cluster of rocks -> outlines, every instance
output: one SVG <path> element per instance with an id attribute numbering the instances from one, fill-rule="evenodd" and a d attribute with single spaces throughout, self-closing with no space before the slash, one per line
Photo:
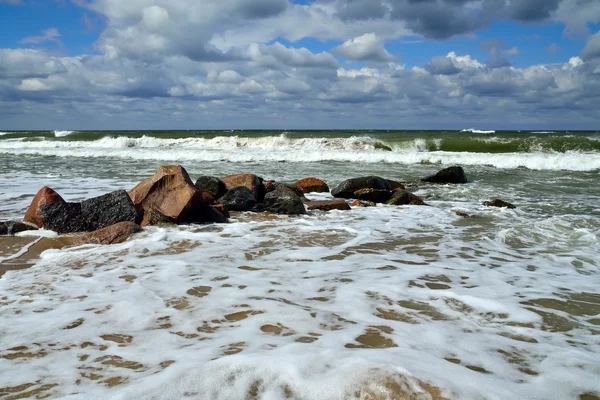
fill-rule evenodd
<path id="1" fill-rule="evenodd" d="M 293 184 L 266 181 L 253 174 L 237 174 L 219 178 L 201 175 L 194 184 L 182 166 L 169 165 L 160 167 L 153 176 L 144 180 L 128 192 L 120 190 L 77 203 L 65 201 L 58 193 L 47 187 L 42 188 L 35 196 L 26 214 L 23 222 L 15 221 L 0 224 L 0 234 L 13 234 L 26 230 L 44 228 L 63 234 L 87 232 L 74 237 L 73 244 L 110 244 L 123 242 L 147 225 L 227 222 L 230 211 L 267 212 L 290 215 L 306 214 L 306 210 L 348 210 L 352 207 L 367 207 L 382 203 L 390 205 L 426 205 L 422 199 L 406 190 L 403 183 L 374 176 L 347 179 L 331 190 L 334 200 L 310 200 L 305 197 L 306 193 L 329 193 L 330 189 L 324 181 L 316 178 L 305 178 Z M 462 167 L 450 167 L 422 180 L 431 183 L 467 183 Z M 483 203 L 490 206 L 515 207 L 508 203 L 493 202 Z M 354 199 L 350 206 L 348 199 Z"/>

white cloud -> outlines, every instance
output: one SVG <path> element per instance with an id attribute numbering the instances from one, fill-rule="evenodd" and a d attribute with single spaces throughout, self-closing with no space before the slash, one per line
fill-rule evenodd
<path id="1" fill-rule="evenodd" d="M 585 61 L 600 57 L 600 31 L 594 35 L 590 37 L 585 46 L 580 57 Z"/>
<path id="2" fill-rule="evenodd" d="M 42 35 L 36 36 L 32 36 L 26 37 L 20 40 L 20 44 L 38 44 L 50 41 L 60 43 L 59 37 L 61 36 L 57 28 L 51 28 L 42 32 Z"/>
<path id="3" fill-rule="evenodd" d="M 339 56 L 350 59 L 361 61 L 374 61 L 387 62 L 394 61 L 395 57 L 390 54 L 385 48 L 383 42 L 373 33 L 368 33 L 347 41 L 332 50 L 333 53 Z"/>

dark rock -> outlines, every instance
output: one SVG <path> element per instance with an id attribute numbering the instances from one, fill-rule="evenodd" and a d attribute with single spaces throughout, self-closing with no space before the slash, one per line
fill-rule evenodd
<path id="1" fill-rule="evenodd" d="M 464 218 L 468 218 L 471 216 L 468 214 L 463 212 L 457 211 L 456 210 L 456 215 Z"/>
<path id="2" fill-rule="evenodd" d="M 228 210 L 233 211 L 248 211 L 258 203 L 253 193 L 247 187 L 241 186 L 240 187 L 236 187 L 229 190 L 220 198 L 218 199 L 218 203 L 223 204 Z"/>
<path id="3" fill-rule="evenodd" d="M 388 179 L 387 178 L 387 182 L 390 184 L 391 190 L 395 190 L 400 189 L 402 190 L 405 189 L 405 186 L 400 182 Z"/>
<path id="4" fill-rule="evenodd" d="M 380 177 L 374 176 L 355 178 L 344 181 L 334 188 L 331 193 L 334 197 L 345 198 L 353 198 L 355 192 L 361 189 L 372 189 L 391 190 L 391 187 L 388 181 Z"/>
<path id="5" fill-rule="evenodd" d="M 338 210 L 350 210 L 351 208 L 345 200 L 328 200 L 312 201 L 308 201 L 305 203 L 308 210 L 319 210 L 323 211 Z"/>
<path id="6" fill-rule="evenodd" d="M 304 205 L 300 198 L 294 193 L 291 191 L 277 189 L 266 194 L 263 204 L 265 210 L 271 212 L 281 214 L 294 215 L 305 214 L 306 212 Z"/>
<path id="7" fill-rule="evenodd" d="M 248 212 L 260 213 L 265 212 L 263 203 L 258 203 L 247 211 L 250 211 Z"/>
<path id="8" fill-rule="evenodd" d="M 275 188 L 275 189 L 286 190 L 293 192 L 295 194 L 299 197 L 304 197 L 304 193 L 301 188 L 300 188 L 293 184 L 280 183 L 276 183 Z"/>
<path id="9" fill-rule="evenodd" d="M 219 212 L 226 218 L 230 218 L 230 215 L 228 209 L 222 204 L 213 204 L 212 207 L 216 209 Z"/>
<path id="10" fill-rule="evenodd" d="M 233 175 L 230 175 L 222 178 L 222 180 L 225 184 L 227 189 L 230 190 L 234 188 L 242 186 L 248 188 L 252 193 L 257 201 L 262 201 L 266 192 L 265 187 L 263 183 L 263 179 L 253 174 L 237 174 Z"/>
<path id="11" fill-rule="evenodd" d="M 313 177 L 309 177 L 298 181 L 295 185 L 301 189 L 303 193 L 319 192 L 317 193 L 329 192 L 330 190 L 327 184 L 323 181 L 319 179 Z"/>
<path id="12" fill-rule="evenodd" d="M 463 184 L 467 183 L 467 179 L 465 174 L 463 168 L 459 166 L 454 166 L 442 170 L 435 174 L 429 177 L 423 179 L 424 182 L 435 183 Z"/>
<path id="13" fill-rule="evenodd" d="M 97 197 L 85 200 L 81 204 L 81 212 L 83 219 L 87 221 L 90 225 L 90 229 L 94 230 L 103 228 L 121 222 L 136 222 L 137 216 L 137 211 L 131 199 L 125 190 L 119 190 Z"/>
<path id="14" fill-rule="evenodd" d="M 395 191 L 391 198 L 387 201 L 385 203 L 389 205 L 426 205 L 421 198 L 413 194 L 406 191 Z"/>
<path id="15" fill-rule="evenodd" d="M 64 202 L 63 198 L 57 193 L 52 189 L 48 187 L 44 187 L 38 191 L 28 209 L 24 218 L 24 222 L 32 223 L 36 225 L 40 228 L 43 228 L 39 207 L 44 204 L 48 204 L 58 202 Z"/>
<path id="16" fill-rule="evenodd" d="M 80 203 L 56 202 L 55 203 L 45 204 L 40 206 L 40 214 L 44 228 L 61 233 L 67 233 L 82 232 L 94 230 L 94 226 L 88 223 L 83 217 Z"/>
<path id="17" fill-rule="evenodd" d="M 209 193 L 212 197 L 216 199 L 221 197 L 227 192 L 227 188 L 224 182 L 218 178 L 210 176 L 201 176 L 196 180 L 195 187 L 202 192 Z"/>
<path id="18" fill-rule="evenodd" d="M 371 207 L 376 206 L 376 203 L 370 201 L 366 201 L 356 200 L 350 205 L 353 207 Z"/>
<path id="19" fill-rule="evenodd" d="M 21 232 L 34 230 L 38 230 L 38 227 L 34 224 L 29 223 L 20 221 L 8 221 L 0 223 L 0 235 L 9 235 L 11 236 Z"/>
<path id="20" fill-rule="evenodd" d="M 143 219 L 140 224 L 141 227 L 152 226 L 169 225 L 173 225 L 174 223 L 172 219 L 162 214 L 159 210 L 148 209 L 144 211 Z"/>
<path id="21" fill-rule="evenodd" d="M 222 213 L 214 207 L 207 205 L 200 205 L 194 209 L 190 217 L 191 222 L 198 223 L 226 223 L 227 219 L 223 213 Z"/>
<path id="22" fill-rule="evenodd" d="M 496 199 L 491 201 L 487 201 L 483 203 L 484 206 L 493 207 L 505 208 L 514 209 L 517 207 L 512 204 L 499 199 Z"/>
<path id="23" fill-rule="evenodd" d="M 73 238 L 72 245 L 97 244 L 108 245 L 122 243 L 129 239 L 133 234 L 141 231 L 140 226 L 132 222 L 122 222 L 115 224 L 96 231 L 80 235 Z"/>
<path id="24" fill-rule="evenodd" d="M 276 189 L 277 183 L 276 181 L 272 180 L 267 180 L 269 181 L 264 181 L 263 184 L 265 188 L 265 193 L 268 193 Z"/>
<path id="25" fill-rule="evenodd" d="M 393 192 L 391 190 L 373 189 L 368 188 L 364 189 L 361 189 L 354 192 L 354 197 L 360 200 L 370 201 L 376 203 L 383 203 L 391 198 Z"/>

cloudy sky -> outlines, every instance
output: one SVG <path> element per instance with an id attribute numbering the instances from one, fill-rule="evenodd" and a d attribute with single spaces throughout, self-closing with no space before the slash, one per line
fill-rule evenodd
<path id="1" fill-rule="evenodd" d="M 21 129 L 214 129 L 267 128 L 281 129 L 360 128 L 600 129 L 600 0 L 0 0 L 0 130 Z"/>

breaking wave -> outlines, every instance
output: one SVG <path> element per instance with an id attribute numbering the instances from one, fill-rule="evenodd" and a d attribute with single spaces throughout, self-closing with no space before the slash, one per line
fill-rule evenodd
<path id="1" fill-rule="evenodd" d="M 466 134 L 466 132 L 470 133 L 479 134 L 493 134 L 497 132 L 494 130 L 486 130 L 468 129 L 464 129 L 460 131 Z"/>
<path id="2" fill-rule="evenodd" d="M 75 133 L 75 131 L 61 130 L 55 130 L 54 133 L 55 137 L 65 137 L 70 135 L 74 133 Z"/>

